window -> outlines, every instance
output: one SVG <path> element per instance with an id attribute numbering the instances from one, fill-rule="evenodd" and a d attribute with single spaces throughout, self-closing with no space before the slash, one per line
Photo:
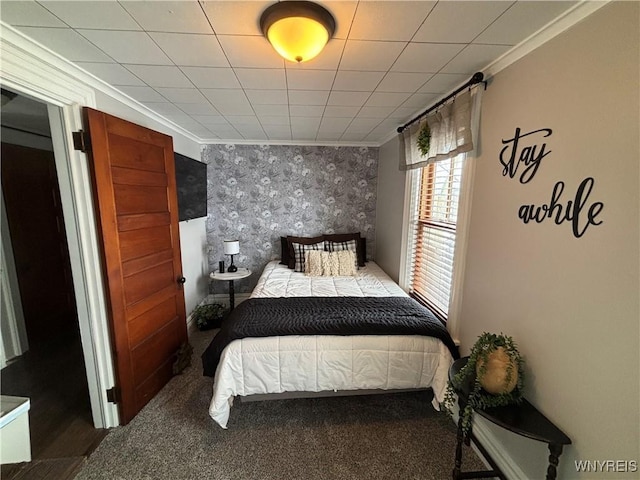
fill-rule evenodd
<path id="1" fill-rule="evenodd" d="M 414 176 L 411 227 L 411 259 L 409 284 L 412 295 L 428 306 L 442 320 L 446 322 L 448 315 L 452 286 L 459 202 L 462 176 L 465 154 L 459 154 L 453 158 L 433 163 L 412 172 Z"/>

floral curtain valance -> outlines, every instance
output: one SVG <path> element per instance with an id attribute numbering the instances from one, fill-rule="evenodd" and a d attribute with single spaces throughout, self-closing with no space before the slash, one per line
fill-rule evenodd
<path id="1" fill-rule="evenodd" d="M 400 134 L 400 170 L 406 170 L 420 168 L 428 164 L 451 158 L 459 154 L 473 150 L 474 145 L 472 131 L 472 96 L 470 91 L 456 97 L 454 101 L 439 108 L 436 112 L 425 117 L 411 125 Z M 418 147 L 418 137 L 426 122 L 430 130 L 430 143 L 428 153 L 424 156 Z"/>

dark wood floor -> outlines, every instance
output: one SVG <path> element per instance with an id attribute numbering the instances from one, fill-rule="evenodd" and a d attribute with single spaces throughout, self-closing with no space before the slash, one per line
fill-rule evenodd
<path id="1" fill-rule="evenodd" d="M 29 415 L 32 457 L 32 462 L 26 463 L 3 465 L 0 472 L 3 480 L 21 480 L 25 479 L 56 480 L 73 479 L 90 453 L 99 445 L 108 431 L 93 427 L 85 368 L 78 331 L 70 330 L 43 344 L 31 344 L 28 352 L 2 370 L 1 394 L 29 397 L 31 404 Z"/>

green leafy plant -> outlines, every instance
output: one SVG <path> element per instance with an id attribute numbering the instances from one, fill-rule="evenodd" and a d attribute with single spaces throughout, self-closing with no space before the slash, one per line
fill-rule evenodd
<path id="1" fill-rule="evenodd" d="M 463 412 L 458 412 L 462 419 L 463 432 L 467 435 L 471 427 L 474 409 L 482 409 L 520 403 L 523 397 L 524 377 L 524 368 L 525 362 L 519 352 L 516 344 L 512 338 L 501 333 L 500 335 L 485 332 L 479 336 L 470 353 L 467 363 L 448 383 L 443 404 L 446 411 L 451 415 L 458 391 L 469 392 Z M 508 385 L 512 383 L 514 375 L 518 375 L 514 388 L 510 391 L 494 394 L 487 392 L 482 385 L 482 380 L 486 373 L 490 355 L 501 347 L 510 359 L 506 367 L 506 374 L 504 383 Z"/>
<path id="2" fill-rule="evenodd" d="M 422 156 L 427 156 L 429 152 L 430 146 L 431 134 L 429 126 L 427 122 L 425 121 L 423 126 L 419 132 L 417 140 L 417 144 Z"/>
<path id="3" fill-rule="evenodd" d="M 226 313 L 226 310 L 222 304 L 215 303 L 215 304 L 200 305 L 196 307 L 192 313 L 192 318 L 196 323 L 199 330 L 208 330 L 214 328 L 219 327 Z"/>

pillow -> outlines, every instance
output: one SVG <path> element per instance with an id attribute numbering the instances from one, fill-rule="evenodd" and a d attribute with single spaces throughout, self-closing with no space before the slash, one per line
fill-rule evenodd
<path id="1" fill-rule="evenodd" d="M 281 259 L 280 264 L 287 265 L 288 267 L 290 258 L 289 245 L 287 239 L 287 237 L 282 236 L 280 237 L 281 245 Z"/>
<path id="2" fill-rule="evenodd" d="M 289 242 L 293 250 L 294 268 L 295 272 L 305 272 L 305 252 L 312 250 L 317 250 L 324 251 L 324 241 L 316 243 L 308 243 Z"/>
<path id="3" fill-rule="evenodd" d="M 324 259 L 326 252 L 319 250 L 310 250 L 305 252 L 305 274 L 312 276 L 322 276 L 324 271 Z"/>
<path id="4" fill-rule="evenodd" d="M 360 237 L 360 232 L 354 232 L 356 233 L 340 234 L 329 234 L 324 236 L 325 240 L 329 241 L 338 242 L 345 242 L 351 240 L 356 240 L 356 252 L 357 256 L 358 266 L 365 266 L 366 256 L 366 243 L 363 242 L 364 239 Z M 328 250 L 328 246 L 324 249 Z"/>
<path id="5" fill-rule="evenodd" d="M 305 274 L 311 276 L 354 276 L 357 274 L 355 260 L 355 253 L 349 250 L 330 252 L 315 250 L 309 250 L 305 252 Z"/>
<path id="6" fill-rule="evenodd" d="M 354 266 L 358 268 L 358 264 L 357 260 L 358 256 L 358 252 L 357 248 L 359 243 L 354 239 L 345 241 L 333 241 L 325 240 L 325 249 L 329 252 L 351 251 L 353 254 Z"/>
<path id="7" fill-rule="evenodd" d="M 355 276 L 357 272 L 356 252 L 351 250 L 345 250 L 341 251 L 330 253 L 336 256 L 338 261 L 338 276 Z"/>
<path id="8" fill-rule="evenodd" d="M 287 241 L 289 252 L 288 264 L 288 268 L 295 269 L 296 260 L 294 251 L 293 247 L 293 243 L 303 244 L 307 245 L 310 244 L 323 243 L 324 236 L 312 237 L 301 237 L 287 236 Z M 302 263 L 304 263 L 304 257 L 302 257 Z M 321 251 L 325 248 L 320 248 Z"/>

